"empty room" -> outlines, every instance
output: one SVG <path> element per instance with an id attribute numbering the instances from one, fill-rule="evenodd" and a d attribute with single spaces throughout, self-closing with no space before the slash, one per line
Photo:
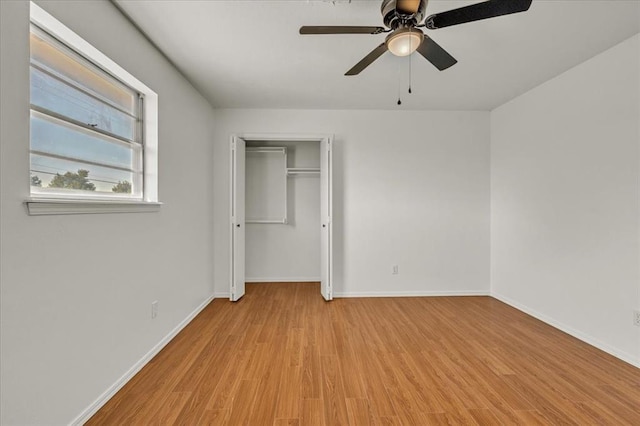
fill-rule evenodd
<path id="1" fill-rule="evenodd" d="M 0 425 L 458 425 L 640 425 L 640 0 L 0 0 Z"/>

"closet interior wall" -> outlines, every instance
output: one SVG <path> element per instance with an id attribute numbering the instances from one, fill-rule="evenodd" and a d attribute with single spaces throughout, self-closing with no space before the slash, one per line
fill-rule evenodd
<path id="1" fill-rule="evenodd" d="M 246 223 L 246 255 L 245 274 L 247 282 L 320 281 L 320 275 L 320 159 L 320 142 L 264 141 L 247 141 L 247 164 L 246 169 L 247 195 L 246 204 L 248 212 L 252 210 L 265 210 L 254 204 L 271 200 L 282 200 L 284 188 L 279 177 L 274 175 L 273 167 L 270 172 L 264 167 L 257 166 L 260 156 L 269 156 L 278 154 L 260 154 L 251 161 L 249 150 L 260 147 L 286 147 L 286 169 L 280 170 L 286 177 L 286 223 Z"/>

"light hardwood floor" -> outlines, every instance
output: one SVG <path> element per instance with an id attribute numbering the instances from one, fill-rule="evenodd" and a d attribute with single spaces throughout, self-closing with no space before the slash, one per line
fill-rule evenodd
<path id="1" fill-rule="evenodd" d="M 88 425 L 170 424 L 193 425 L 217 424 L 236 425 L 347 425 L 510 424 L 580 424 L 640 425 L 640 370 L 489 297 L 387 298 L 337 299 L 328 303 L 321 299 L 318 284 L 306 283 L 247 284 L 245 297 L 235 304 L 225 300 L 215 300 L 89 421 Z"/>

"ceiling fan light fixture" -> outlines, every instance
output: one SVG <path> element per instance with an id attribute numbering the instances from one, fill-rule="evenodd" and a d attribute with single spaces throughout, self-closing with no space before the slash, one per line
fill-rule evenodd
<path id="1" fill-rule="evenodd" d="M 391 33 L 386 39 L 385 42 L 389 51 L 396 56 L 407 56 L 414 52 L 419 47 L 423 40 L 424 34 L 419 29 L 413 28 L 400 28 Z"/>

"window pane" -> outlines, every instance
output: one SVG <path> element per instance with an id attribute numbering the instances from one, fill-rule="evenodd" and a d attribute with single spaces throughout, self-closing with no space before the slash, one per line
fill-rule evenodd
<path id="1" fill-rule="evenodd" d="M 142 200 L 144 191 L 143 154 L 142 93 L 147 93 L 148 88 L 134 89 L 113 75 L 122 75 L 137 88 L 137 80 L 118 67 L 100 59 L 101 55 L 91 47 L 77 42 L 69 46 L 32 22 L 30 41 L 30 100 L 31 104 L 30 135 L 30 175 L 31 193 L 35 196 L 49 197 L 56 196 L 73 199 L 97 197 L 105 198 L 114 197 Z M 155 199 L 156 188 L 152 180 L 149 197 Z M 96 58 L 105 68 L 95 64 L 93 60 L 88 58 Z M 155 94 L 148 90 L 153 105 Z"/>
<path id="2" fill-rule="evenodd" d="M 136 116 L 137 94 L 132 90 L 110 78 L 100 71 L 91 69 L 76 55 L 54 42 L 50 43 L 39 35 L 32 32 L 30 40 L 31 57 L 32 61 L 60 74 L 114 103 L 114 104 L 132 115 Z"/>
<path id="3" fill-rule="evenodd" d="M 139 155 L 140 145 L 122 143 L 111 141 L 96 133 L 53 119 L 49 119 L 43 115 L 32 111 L 31 118 L 31 150 L 88 162 L 95 162 L 104 165 L 128 169 L 134 171 L 140 171 Z"/>
<path id="4" fill-rule="evenodd" d="M 129 172 L 97 166 L 76 161 L 65 160 L 31 153 L 31 175 L 32 189 L 35 182 L 40 184 L 34 186 L 43 191 L 70 193 L 80 193 L 100 195 L 112 194 L 112 195 L 140 197 L 140 188 L 134 188 L 135 177 L 134 172 Z"/>
<path id="5" fill-rule="evenodd" d="M 136 119 L 132 117 L 54 78 L 39 70 L 31 67 L 31 104 L 41 107 L 86 124 L 130 140 L 135 140 Z"/>

